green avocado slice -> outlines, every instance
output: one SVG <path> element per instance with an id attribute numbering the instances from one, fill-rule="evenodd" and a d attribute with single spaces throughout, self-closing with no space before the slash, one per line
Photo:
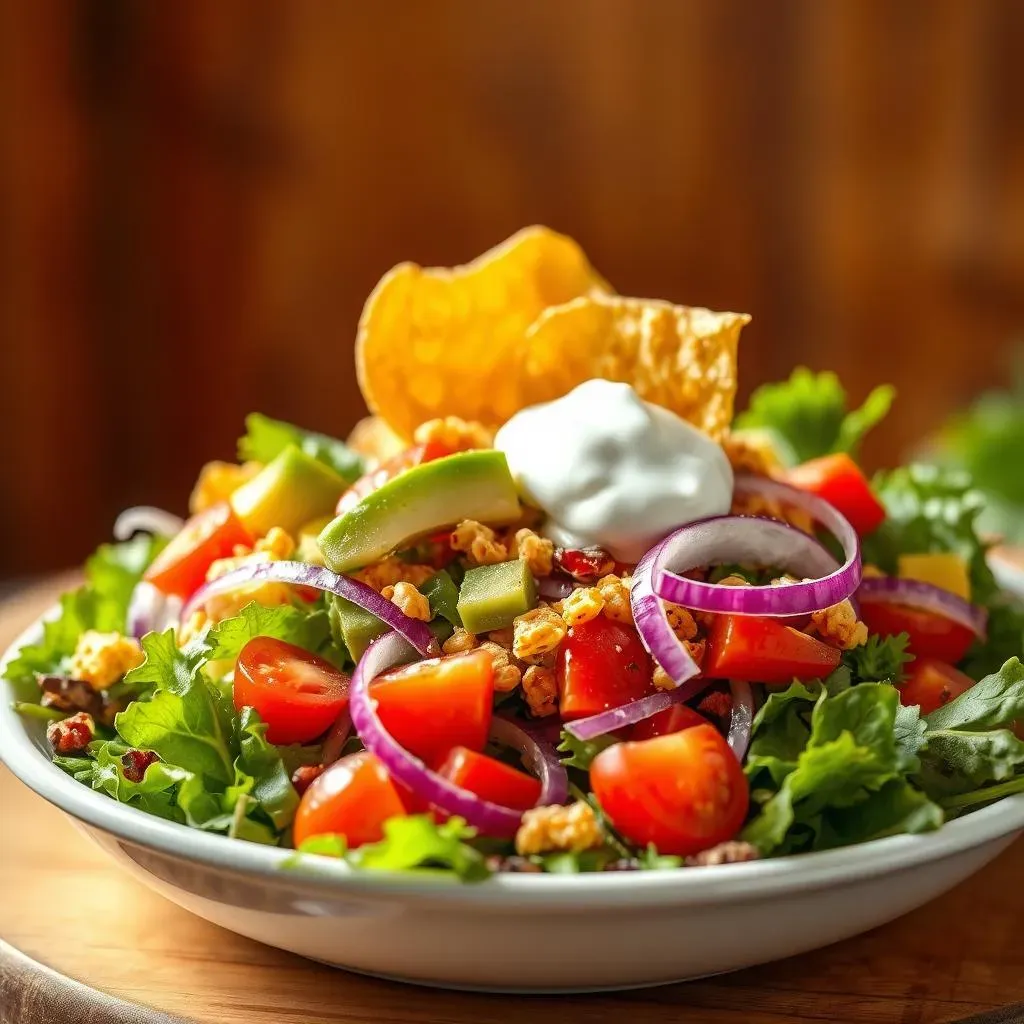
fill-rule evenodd
<path id="1" fill-rule="evenodd" d="M 388 482 L 331 522 L 319 536 L 319 544 L 327 566 L 338 573 L 350 572 L 374 562 L 416 538 L 469 519 L 491 524 L 515 522 L 521 512 L 515 485 L 508 468 L 504 453 L 493 449 L 459 453 L 408 469 Z"/>

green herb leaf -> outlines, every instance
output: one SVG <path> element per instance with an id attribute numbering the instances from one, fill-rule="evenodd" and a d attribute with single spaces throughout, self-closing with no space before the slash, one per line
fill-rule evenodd
<path id="1" fill-rule="evenodd" d="M 481 853 L 467 843 L 477 835 L 461 818 L 453 817 L 438 825 L 428 814 L 392 818 L 384 823 L 384 838 L 379 842 L 361 846 L 349 854 L 348 859 L 352 867 L 362 870 L 405 871 L 424 869 L 441 869 L 450 871 L 465 881 L 477 881 L 488 877 L 490 872 Z"/>
<path id="2" fill-rule="evenodd" d="M 35 684 L 35 674 L 60 674 L 73 652 L 82 633 L 90 629 L 125 632 L 127 611 L 132 592 L 145 569 L 165 543 L 162 539 L 140 535 L 125 543 L 102 545 L 86 562 L 86 585 L 61 596 L 58 616 L 44 623 L 42 641 L 24 646 L 6 668 L 5 677 L 17 686 L 19 696 L 24 700 L 39 699 Z"/>
<path id="3" fill-rule="evenodd" d="M 247 434 L 238 442 L 239 460 L 253 460 L 263 463 L 268 463 L 289 445 L 294 445 L 307 454 L 329 466 L 348 483 L 354 482 L 365 471 L 362 458 L 341 441 L 322 434 L 307 431 L 282 421 L 275 420 L 258 413 L 253 413 L 246 417 Z"/>
<path id="4" fill-rule="evenodd" d="M 566 753 L 570 756 L 561 760 L 564 766 L 588 771 L 595 757 L 600 753 L 618 741 L 614 736 L 607 734 L 591 740 L 580 740 L 563 728 L 557 750 L 561 753 Z"/>
<path id="5" fill-rule="evenodd" d="M 904 665 L 913 660 L 915 656 L 906 651 L 909 640 L 908 634 L 902 633 L 884 638 L 876 635 L 871 635 L 865 643 L 843 653 L 842 662 L 850 670 L 853 682 L 885 682 L 896 685 L 905 677 Z"/>
<path id="6" fill-rule="evenodd" d="M 236 786 L 242 786 L 255 805 L 249 813 L 257 809 L 267 817 L 279 833 L 291 824 L 299 801 L 279 749 L 266 740 L 267 726 L 252 707 L 244 707 L 235 725 L 239 754 L 235 761 Z"/>
<path id="7" fill-rule="evenodd" d="M 147 660 L 129 675 L 128 681 L 155 685 L 156 690 L 149 701 L 135 700 L 115 718 L 117 733 L 131 746 L 154 751 L 164 760 L 217 783 L 230 784 L 235 779 L 231 748 L 231 712 L 222 695 L 202 675 L 199 668 L 208 649 L 202 637 L 182 650 L 177 647 L 173 628 L 162 634 L 152 633 L 143 638 L 142 644 Z"/>
<path id="8" fill-rule="evenodd" d="M 847 412 L 847 396 L 836 375 L 830 372 L 815 373 L 804 367 L 798 367 L 787 381 L 761 386 L 752 395 L 749 408 L 736 419 L 737 429 L 762 429 L 771 431 L 783 439 L 782 450 L 791 452 L 796 463 L 836 452 L 855 453 L 865 434 L 887 414 L 895 393 L 889 385 L 876 388 L 859 409 Z"/>
<path id="9" fill-rule="evenodd" d="M 959 696 L 926 717 L 930 737 L 935 730 L 976 730 L 1008 728 L 1017 721 L 1024 719 L 1024 666 L 1016 656 L 1006 662 L 999 671 L 982 679 Z"/>
<path id="10" fill-rule="evenodd" d="M 266 636 L 287 642 L 316 653 L 328 638 L 330 633 L 327 610 L 321 608 L 314 611 L 286 604 L 266 606 L 254 601 L 244 607 L 238 615 L 220 622 L 209 631 L 206 641 L 209 648 L 208 658 L 218 660 L 235 660 L 245 645 L 256 636 Z"/>

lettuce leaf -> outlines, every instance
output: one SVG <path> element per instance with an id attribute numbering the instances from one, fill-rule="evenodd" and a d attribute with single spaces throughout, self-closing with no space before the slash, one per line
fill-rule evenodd
<path id="1" fill-rule="evenodd" d="M 330 834 L 311 837 L 299 846 L 297 858 L 290 859 L 286 866 L 295 866 L 306 853 L 344 859 L 353 869 L 371 871 L 428 871 L 432 873 L 450 873 L 464 881 L 481 881 L 491 874 L 482 853 L 467 843 L 477 835 L 461 818 L 454 817 L 437 824 L 428 814 L 391 818 L 383 824 L 384 838 L 378 842 L 364 845 L 349 851 L 343 836 Z"/>
<path id="2" fill-rule="evenodd" d="M 911 785 L 908 775 L 918 764 L 918 752 L 922 746 L 921 729 L 914 715 L 901 712 L 898 691 L 887 683 L 863 682 L 834 693 L 820 684 L 795 683 L 785 691 L 772 693 L 756 717 L 746 771 L 751 784 L 754 812 L 742 836 L 766 853 L 787 853 L 859 842 L 885 834 L 938 827 L 942 819 L 941 809 Z"/>
<path id="3" fill-rule="evenodd" d="M 895 394 L 890 385 L 879 386 L 872 391 L 860 408 L 849 411 L 846 394 L 836 375 L 830 372 L 815 373 L 805 367 L 797 367 L 787 381 L 760 386 L 752 395 L 749 408 L 738 416 L 735 424 L 738 429 L 765 429 L 783 440 L 780 450 L 791 454 L 796 463 L 833 453 L 846 452 L 855 455 L 864 435 L 887 415 Z"/>
<path id="4" fill-rule="evenodd" d="M 352 483 L 364 473 L 364 464 L 362 458 L 341 441 L 322 434 L 308 431 L 282 421 L 274 420 L 257 412 L 246 417 L 246 434 L 238 441 L 238 456 L 241 461 L 252 460 L 267 464 L 289 445 L 295 445 L 307 454 L 329 466 L 348 483 Z"/>
<path id="5" fill-rule="evenodd" d="M 257 636 L 273 637 L 316 653 L 328 638 L 330 634 L 327 610 L 320 608 L 314 610 L 288 605 L 265 606 L 254 601 L 242 608 L 240 615 L 224 620 L 212 627 L 205 641 L 209 649 L 207 657 L 211 660 L 235 660 L 249 640 Z"/>
<path id="6" fill-rule="evenodd" d="M 5 677 L 16 686 L 22 699 L 39 698 L 34 683 L 36 674 L 60 674 L 73 653 L 80 635 L 88 629 L 125 632 L 127 612 L 132 592 L 147 567 L 165 543 L 163 539 L 140 535 L 124 543 L 103 545 L 86 561 L 84 585 L 61 596 L 58 616 L 44 623 L 41 642 L 24 646 L 5 669 Z"/>

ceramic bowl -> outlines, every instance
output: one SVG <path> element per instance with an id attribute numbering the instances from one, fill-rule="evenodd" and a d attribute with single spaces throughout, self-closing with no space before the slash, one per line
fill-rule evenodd
<path id="1" fill-rule="evenodd" d="M 147 815 L 82 786 L 50 763 L 42 723 L 23 719 L 11 709 L 12 693 L 0 682 L 0 755 L 14 774 L 46 800 L 60 808 L 134 877 L 179 905 L 220 926 L 262 942 L 350 970 L 430 985 L 502 991 L 579 991 L 654 985 L 734 970 L 814 949 L 885 923 L 935 898 L 988 863 L 1024 829 L 1024 794 L 1008 798 L 923 835 L 891 837 L 840 850 L 735 865 L 656 872 L 560 876 L 502 874 L 475 886 L 397 875 L 348 872 L 343 864 L 312 857 L 298 867 L 285 866 L 291 852 L 203 833 Z M 12 647 L 37 639 L 41 628 L 37 622 Z"/>

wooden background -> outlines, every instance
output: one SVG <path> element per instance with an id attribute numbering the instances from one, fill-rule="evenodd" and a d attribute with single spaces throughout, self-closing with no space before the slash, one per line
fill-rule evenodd
<path id="1" fill-rule="evenodd" d="M 868 449 L 874 464 L 892 462 L 950 410 L 1005 373 L 1004 357 L 1024 322 L 1024 1 L 1000 0 L 411 0 L 404 2 L 235 0 L 0 0 L 0 576 L 69 564 L 103 538 L 118 507 L 151 501 L 180 511 L 200 461 L 230 454 L 244 413 L 255 408 L 328 431 L 345 431 L 360 413 L 350 350 L 361 302 L 381 273 L 401 258 L 444 264 L 467 260 L 525 223 L 544 222 L 577 237 L 620 291 L 752 312 L 756 319 L 744 336 L 743 391 L 802 362 L 838 369 L 858 398 L 877 380 L 894 381 L 903 395 L 888 432 Z"/>

